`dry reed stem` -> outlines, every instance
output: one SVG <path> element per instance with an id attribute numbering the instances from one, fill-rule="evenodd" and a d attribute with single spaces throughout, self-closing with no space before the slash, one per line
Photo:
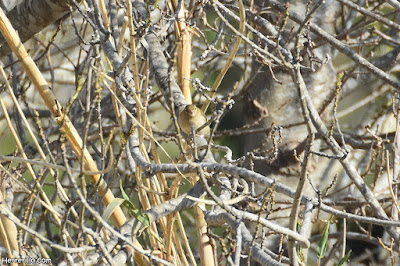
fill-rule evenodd
<path id="1" fill-rule="evenodd" d="M 191 66 L 191 53 L 192 55 L 191 46 L 193 34 L 193 30 L 187 25 L 186 20 L 187 20 L 186 13 L 187 13 L 183 1 L 180 8 L 178 14 L 178 18 L 175 22 L 175 34 L 177 42 L 177 74 L 178 78 L 177 80 L 180 87 L 187 103 L 192 105 L 192 100 L 190 88 Z M 176 1 L 173 2 L 174 12 L 176 11 L 177 5 Z"/>
<path id="2" fill-rule="evenodd" d="M 86 170 L 96 172 L 98 171 L 96 164 L 87 149 L 82 149 L 82 140 L 75 128 L 67 116 L 63 111 L 63 109 L 55 97 L 51 89 L 36 65 L 25 49 L 19 37 L 13 28 L 8 19 L 2 10 L 0 10 L 0 30 L 8 44 L 23 66 L 30 79 L 33 83 L 50 111 L 59 125 L 61 130 L 66 136 L 66 138 L 72 147 L 79 160 L 83 161 Z M 90 178 L 93 184 L 97 186 L 99 195 L 103 198 L 103 203 L 107 206 L 115 199 L 111 191 L 107 189 L 107 185 L 103 179 L 100 179 L 100 174 L 95 175 L 89 175 Z M 112 214 L 112 219 L 119 229 L 126 221 L 126 218 L 121 209 L 117 207 Z"/>
<path id="3" fill-rule="evenodd" d="M 214 98 L 219 87 L 224 77 L 232 63 L 235 57 L 240 45 L 241 41 L 241 36 L 237 36 L 231 52 L 230 53 L 228 58 L 223 68 L 222 68 L 213 84 L 211 91 L 210 99 Z M 243 35 L 245 30 L 245 22 L 246 18 L 245 9 L 243 4 L 241 0 L 237 0 L 239 8 L 240 18 L 239 31 L 240 35 Z M 210 102 L 210 100 L 206 100 L 203 104 L 201 109 L 205 114 Z M 215 5 L 215 0 L 213 0 L 213 5 Z"/>

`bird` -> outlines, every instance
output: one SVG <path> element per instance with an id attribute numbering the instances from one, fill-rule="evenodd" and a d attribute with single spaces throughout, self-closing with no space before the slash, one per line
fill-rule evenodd
<path id="1" fill-rule="evenodd" d="M 179 117 L 179 124 L 182 130 L 188 135 L 189 135 L 194 131 L 195 131 L 204 125 L 207 121 L 207 119 L 203 111 L 193 104 L 188 104 L 180 114 Z M 198 135 L 207 135 L 210 133 L 210 129 L 209 125 L 208 125 L 204 127 L 198 132 L 194 132 Z"/>

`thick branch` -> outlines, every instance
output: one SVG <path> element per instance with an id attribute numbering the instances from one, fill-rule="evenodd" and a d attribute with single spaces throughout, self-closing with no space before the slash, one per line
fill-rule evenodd
<path id="1" fill-rule="evenodd" d="M 29 40 L 32 36 L 62 17 L 70 11 L 70 7 L 73 3 L 73 1 L 49 0 L 25 0 L 24 2 L 14 7 L 11 11 L 6 14 L 14 28 L 18 33 L 22 42 Z M 10 53 L 11 51 L 3 36 L 0 35 L 0 58 Z"/>

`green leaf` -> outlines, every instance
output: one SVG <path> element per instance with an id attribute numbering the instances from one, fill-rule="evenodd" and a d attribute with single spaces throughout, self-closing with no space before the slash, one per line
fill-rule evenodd
<path id="1" fill-rule="evenodd" d="M 325 227 L 323 231 L 322 236 L 318 243 L 317 250 L 317 254 L 319 258 L 323 258 L 324 257 L 327 246 L 328 237 L 329 233 L 329 229 L 330 223 L 329 221 L 325 226 Z"/>
<path id="2" fill-rule="evenodd" d="M 122 181 L 120 178 L 120 188 L 122 195 L 123 199 L 130 201 L 128 200 L 130 200 L 128 196 L 125 192 L 122 185 Z"/>
<path id="3" fill-rule="evenodd" d="M 350 251 L 339 261 L 338 266 L 340 266 L 344 264 L 349 258 L 351 254 L 352 250 L 348 250 Z"/>
<path id="4" fill-rule="evenodd" d="M 142 223 L 143 225 L 148 226 L 150 225 L 150 220 L 147 214 L 144 214 L 139 210 L 134 207 L 133 203 L 128 200 L 124 200 L 124 202 L 122 205 L 126 207 L 129 211 L 129 213 Z"/>
<path id="5" fill-rule="evenodd" d="M 103 219 L 107 221 L 113 212 L 114 212 L 115 208 L 119 207 L 125 200 L 120 198 L 115 198 L 107 207 L 102 216 Z"/>
<path id="6" fill-rule="evenodd" d="M 147 214 L 145 214 L 141 213 L 139 209 L 135 207 L 133 203 L 130 200 L 128 196 L 125 192 L 122 186 L 122 182 L 120 182 L 120 187 L 122 196 L 124 201 L 123 200 L 122 205 L 128 209 L 130 214 L 133 216 L 140 222 L 145 226 L 148 227 L 150 224 L 150 220 Z"/>

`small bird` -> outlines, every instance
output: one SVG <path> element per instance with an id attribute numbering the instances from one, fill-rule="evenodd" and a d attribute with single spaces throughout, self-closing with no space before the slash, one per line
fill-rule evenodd
<path id="1" fill-rule="evenodd" d="M 194 131 L 203 126 L 207 121 L 206 117 L 203 111 L 193 104 L 188 104 L 180 114 L 179 117 L 179 124 L 181 128 L 185 133 L 189 135 Z M 207 135 L 210 133 L 210 129 L 209 125 L 207 125 L 198 132 L 196 132 L 196 134 L 201 135 Z"/>

